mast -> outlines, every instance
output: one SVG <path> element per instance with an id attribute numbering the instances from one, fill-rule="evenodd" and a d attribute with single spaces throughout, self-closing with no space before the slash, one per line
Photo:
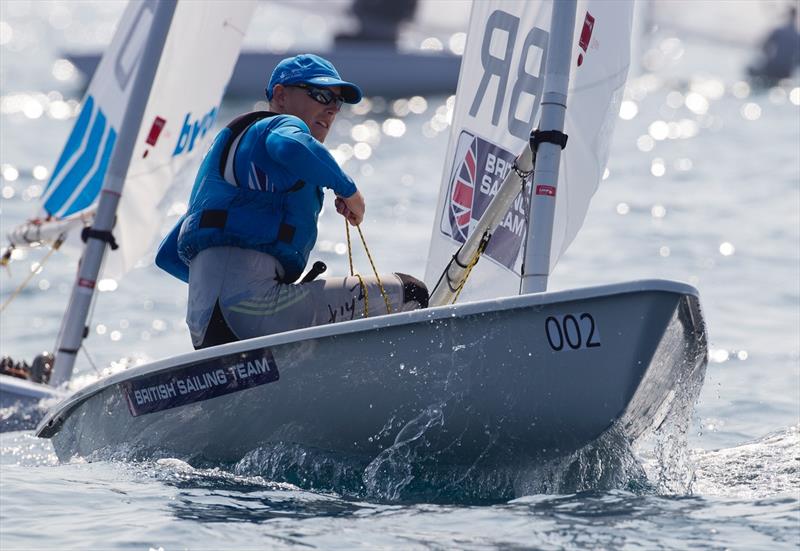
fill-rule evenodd
<path id="1" fill-rule="evenodd" d="M 70 379 L 73 370 L 76 356 L 85 335 L 85 328 L 96 282 L 105 253 L 107 243 L 112 242 L 111 234 L 122 190 L 152 86 L 177 4 L 176 0 L 152 0 L 142 8 L 152 12 L 152 22 L 131 90 L 131 95 L 120 128 L 118 141 L 112 155 L 101 193 L 93 225 L 87 233 L 86 245 L 79 264 L 78 273 L 62 323 L 56 350 L 53 372 L 49 384 L 56 387 Z"/>
<path id="2" fill-rule="evenodd" d="M 550 268 L 551 247 L 561 154 L 561 145 L 545 141 L 539 145 L 536 157 L 529 215 L 530 224 L 526 238 L 520 294 L 528 294 L 546 291 Z M 577 0 L 559 0 L 553 2 L 548 50 L 541 108 L 540 131 L 563 132 L 564 126 L 576 14 Z"/>

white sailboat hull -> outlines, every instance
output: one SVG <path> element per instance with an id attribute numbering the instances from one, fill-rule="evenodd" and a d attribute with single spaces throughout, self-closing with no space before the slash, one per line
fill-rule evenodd
<path id="1" fill-rule="evenodd" d="M 68 395 L 65 391 L 45 384 L 19 378 L 4 374 L 0 374 L 0 432 L 34 429 L 45 414 L 48 408 L 62 400 Z"/>
<path id="2" fill-rule="evenodd" d="M 0 408 L 7 408 L 17 406 L 21 406 L 25 407 L 35 405 L 45 399 L 64 398 L 64 392 L 46 384 L 38 383 L 18 378 L 3 374 L 0 374 Z"/>
<path id="3" fill-rule="evenodd" d="M 438 463 L 470 465 L 479 457 L 490 464 L 537 460 L 573 451 L 592 441 L 616 423 L 632 440 L 661 421 L 682 384 L 702 379 L 707 357 L 706 334 L 696 290 L 687 285 L 665 281 L 645 281 L 455 305 L 301 330 L 224 345 L 133 368 L 86 387 L 48 413 L 37 429 L 37 436 L 51 438 L 61 460 L 106 450 L 138 457 L 157 452 L 186 459 L 233 462 L 259 446 L 284 443 L 367 458 L 423 429 Z"/>
<path id="4" fill-rule="evenodd" d="M 319 54 L 331 62 L 346 79 L 358 83 L 367 96 L 398 97 L 435 94 L 451 94 L 455 92 L 458 81 L 461 57 L 451 54 L 424 52 L 400 52 L 390 47 L 370 45 L 369 47 L 341 48 Z M 296 54 L 287 52 L 281 53 L 246 51 L 239 56 L 226 91 L 227 97 L 255 97 L 262 93 L 271 70 L 283 59 Z M 65 56 L 89 79 L 99 63 L 100 53 L 88 53 L 68 52 Z"/>

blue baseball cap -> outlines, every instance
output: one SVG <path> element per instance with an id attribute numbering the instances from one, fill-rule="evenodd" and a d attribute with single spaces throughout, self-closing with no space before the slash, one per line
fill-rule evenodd
<path id="1" fill-rule="evenodd" d="M 342 90 L 342 96 L 347 103 L 356 104 L 362 99 L 363 94 L 360 88 L 355 84 L 342 80 L 334 66 L 324 58 L 313 54 L 301 54 L 284 59 L 277 65 L 272 73 L 266 89 L 267 98 L 271 101 L 275 84 L 288 85 L 302 83 L 323 87 L 340 86 Z"/>

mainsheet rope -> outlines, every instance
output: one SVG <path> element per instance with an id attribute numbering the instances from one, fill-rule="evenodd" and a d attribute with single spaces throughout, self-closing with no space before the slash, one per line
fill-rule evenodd
<path id="1" fill-rule="evenodd" d="M 347 219 L 345 219 L 345 226 L 349 261 L 350 275 L 358 278 L 362 290 L 364 295 L 364 317 L 369 317 L 368 298 L 368 289 L 361 275 L 354 271 L 350 231 L 349 225 Z M 361 229 L 360 225 L 356 225 L 359 234 L 366 253 L 374 273 L 387 310 L 387 315 L 392 313 L 389 299 L 381 280 Z"/>

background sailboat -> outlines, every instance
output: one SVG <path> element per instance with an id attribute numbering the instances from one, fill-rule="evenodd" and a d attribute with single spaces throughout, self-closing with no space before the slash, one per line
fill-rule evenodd
<path id="1" fill-rule="evenodd" d="M 39 209 L 32 219 L 10 232 L 9 239 L 14 247 L 48 244 L 64 236 L 78 243 L 83 230 L 93 225 L 102 192 L 120 197 L 118 207 L 110 213 L 114 246 L 105 259 L 102 273 L 107 278 L 118 279 L 152 248 L 158 237 L 166 210 L 161 204 L 170 188 L 205 151 L 224 91 L 254 7 L 254 2 L 238 2 L 232 7 L 217 3 L 176 3 L 174 19 L 155 59 L 149 61 L 148 69 L 152 75 L 145 80 L 146 87 L 135 88 L 158 2 L 130 2 L 121 20 L 116 33 L 85 96 L 80 114 L 47 183 Z M 58 361 L 49 385 L 20 380 L 0 373 L 0 394 L 4 408 L 20 402 L 26 403 L 61 394 L 54 388 L 70 379 L 73 362 Z M 65 331 L 77 334 L 77 340 L 69 348 L 79 347 L 86 319 L 67 318 L 66 313 L 58 346 L 63 348 Z M 110 167 L 121 133 L 127 138 L 128 159 Z M 92 296 L 97 275 L 80 287 L 76 281 L 77 294 Z M 144 102 L 133 119 L 129 114 L 135 102 Z M 112 176 L 120 181 L 113 188 L 108 177 L 110 168 L 118 172 Z M 197 45 L 194 38 L 199 31 L 209 39 Z M 179 73 L 174 70 L 175 65 L 183 68 Z"/>
<path id="2" fill-rule="evenodd" d="M 454 94 L 456 89 L 470 4 L 469 0 L 449 0 L 445 6 L 436 1 L 424 0 L 410 2 L 404 0 L 388 3 L 366 2 L 369 13 L 353 14 L 354 0 L 328 0 L 323 3 L 303 0 L 291 2 L 262 2 L 257 6 L 252 25 L 261 31 L 249 37 L 236 63 L 226 94 L 228 98 L 252 98 L 254 91 L 264 88 L 264 68 L 274 67 L 281 59 L 299 53 L 316 53 L 330 60 L 341 74 L 360 84 L 366 95 L 396 98 L 432 94 Z M 82 48 L 62 53 L 85 77 L 91 77 L 101 56 L 97 49 Z M 303 31 L 298 38 L 285 27 L 293 22 L 301 22 Z"/>

